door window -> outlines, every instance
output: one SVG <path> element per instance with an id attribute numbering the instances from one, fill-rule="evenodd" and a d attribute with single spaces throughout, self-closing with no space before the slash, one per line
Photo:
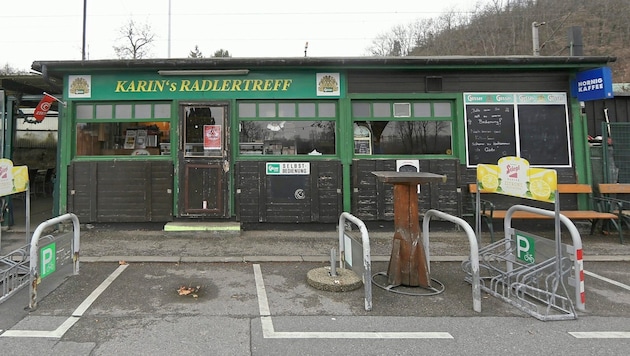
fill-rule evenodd
<path id="1" fill-rule="evenodd" d="M 223 149 L 225 146 L 225 108 L 221 106 L 197 105 L 183 106 L 184 126 L 184 138 L 183 147 L 185 156 L 189 157 L 200 156 L 222 156 Z"/>

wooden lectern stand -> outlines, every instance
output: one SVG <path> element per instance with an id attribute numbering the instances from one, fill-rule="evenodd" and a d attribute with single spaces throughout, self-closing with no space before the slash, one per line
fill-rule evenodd
<path id="1" fill-rule="evenodd" d="M 403 286 L 431 288 L 431 280 L 429 276 L 428 267 L 419 222 L 417 184 L 446 182 L 446 176 L 431 173 L 417 172 L 376 171 L 372 173 L 382 182 L 394 185 L 394 220 L 395 230 L 391 255 L 387 274 L 389 284 L 395 286 L 403 285 Z"/>

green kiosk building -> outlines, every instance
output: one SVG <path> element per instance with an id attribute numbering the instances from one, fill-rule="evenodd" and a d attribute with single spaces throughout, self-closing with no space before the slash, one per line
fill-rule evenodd
<path id="1" fill-rule="evenodd" d="M 572 87 L 581 71 L 605 67 L 614 57 L 553 57 L 531 56 L 483 57 L 441 57 L 271 58 L 221 58 L 75 61 L 37 61 L 31 66 L 48 80 L 62 81 L 65 107 L 60 108 L 55 209 L 57 213 L 74 212 L 82 222 L 130 222 L 169 221 L 185 218 L 231 219 L 245 223 L 270 222 L 286 223 L 335 222 L 345 210 L 364 220 L 391 220 L 393 216 L 392 187 L 378 181 L 371 171 L 415 170 L 447 175 L 447 182 L 423 186 L 419 195 L 421 210 L 433 208 L 461 217 L 470 212 L 470 197 L 465 186 L 475 181 L 475 166 L 480 163 L 494 164 L 505 155 L 525 158 L 534 166 L 557 169 L 560 183 L 591 183 L 591 171 L 585 117 Z M 574 200 L 562 204 L 579 205 L 584 203 Z"/>

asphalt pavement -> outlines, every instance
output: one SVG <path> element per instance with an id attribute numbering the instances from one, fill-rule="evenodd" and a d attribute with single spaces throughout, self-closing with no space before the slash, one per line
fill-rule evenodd
<path id="1" fill-rule="evenodd" d="M 461 264 L 470 254 L 469 236 L 449 222 L 434 221 L 424 238 L 428 239 L 432 278 L 446 287 L 439 295 L 420 296 L 391 293 L 388 289 L 372 285 L 372 310 L 365 310 L 366 288 L 340 293 L 317 290 L 306 283 L 307 272 L 329 265 L 332 249 L 338 249 L 337 224 L 242 224 L 240 231 L 165 231 L 165 223 L 81 223 L 80 228 L 80 273 L 57 283 L 45 278 L 39 289 L 49 285 L 49 291 L 41 291 L 38 307 L 30 311 L 24 308 L 28 298 L 28 287 L 0 306 L 0 348 L 17 355 L 48 354 L 154 354 L 315 355 L 335 353 L 373 355 L 466 354 L 475 349 L 490 355 L 543 353 L 553 349 L 556 354 L 573 354 L 576 347 L 592 355 L 619 354 L 626 348 L 625 339 L 611 340 L 576 339 L 572 333 L 610 331 L 612 335 L 627 335 L 627 321 L 630 317 L 629 276 L 625 271 L 630 260 L 630 242 L 622 245 L 615 234 L 588 234 L 588 226 L 580 225 L 586 270 L 586 311 L 581 311 L 579 319 L 561 323 L 542 323 L 497 298 L 482 293 L 481 312 L 474 311 L 470 284 L 465 282 Z M 392 222 L 367 222 L 373 272 L 386 271 L 391 252 L 394 229 Z M 26 228 L 18 214 L 13 226 L 2 233 L 2 254 L 26 244 Z M 34 231 L 41 222 L 52 217 L 43 198 L 33 206 L 30 232 Z M 554 238 L 549 226 L 529 224 L 517 227 L 543 237 Z M 490 236 L 484 232 L 480 240 L 481 247 L 490 243 Z M 193 289 L 192 296 L 178 293 L 185 287 Z M 562 235 L 563 243 L 571 244 L 570 237 Z M 615 284 L 600 276 L 612 278 Z M 360 235 L 355 228 L 351 234 Z"/>
<path id="2" fill-rule="evenodd" d="M 120 260 L 150 262 L 212 262 L 247 261 L 251 262 L 314 261 L 330 260 L 331 249 L 338 249 L 338 239 L 337 224 L 241 224 L 241 231 L 165 231 L 165 223 L 84 223 L 80 224 L 80 261 L 91 262 L 116 261 Z M 432 260 L 455 261 L 465 259 L 470 253 L 469 238 L 462 229 L 449 222 L 432 220 L 429 227 L 429 252 Z M 621 244 L 616 234 L 607 234 L 597 231 L 591 236 L 587 223 L 576 223 L 581 233 L 584 261 L 630 261 L 630 233 L 625 244 Z M 369 236 L 372 260 L 389 260 L 394 230 L 393 222 L 365 222 Z M 0 256 L 30 243 L 27 237 L 22 203 L 18 201 L 15 205 L 14 225 L 0 235 Z M 30 234 L 45 220 L 52 218 L 51 198 L 39 197 L 31 202 Z M 543 237 L 554 238 L 553 224 L 525 222 L 514 222 L 516 227 Z M 489 233 L 481 233 L 479 248 L 491 243 Z M 563 230 L 562 243 L 573 244 L 568 234 Z M 355 227 L 355 235 L 361 236 Z"/>

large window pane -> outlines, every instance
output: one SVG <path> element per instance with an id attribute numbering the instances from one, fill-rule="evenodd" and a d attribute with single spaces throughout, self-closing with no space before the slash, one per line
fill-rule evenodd
<path id="1" fill-rule="evenodd" d="M 336 153 L 335 144 L 335 121 L 241 121 L 240 126 L 239 142 L 240 146 L 240 154 L 245 155 L 309 155 L 328 154 L 332 155 Z"/>
<path id="2" fill-rule="evenodd" d="M 170 142 L 170 122 L 124 122 L 114 123 L 78 123 L 76 129 L 76 144 L 77 156 L 123 155 L 159 155 L 163 152 L 161 148 L 167 147 Z"/>
<path id="3" fill-rule="evenodd" d="M 451 154 L 452 148 L 452 126 L 450 121 L 368 121 L 367 125 L 370 129 L 372 133 L 373 154 L 399 155 L 432 154 Z"/>

